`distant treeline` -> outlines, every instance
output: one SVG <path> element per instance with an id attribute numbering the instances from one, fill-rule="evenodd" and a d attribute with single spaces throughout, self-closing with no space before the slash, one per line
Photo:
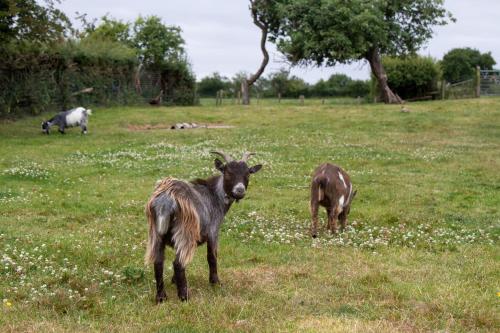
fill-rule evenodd
<path id="1" fill-rule="evenodd" d="M 439 61 L 430 57 L 414 55 L 403 57 L 383 57 L 382 61 L 388 78 L 388 84 L 394 92 L 404 99 L 436 98 L 440 96 L 441 85 L 472 79 L 477 67 L 484 69 L 492 69 L 496 62 L 492 57 L 490 52 L 482 53 L 477 50 L 469 48 L 457 48 L 451 50 Z M 292 75 L 285 68 L 257 80 L 251 88 L 252 96 L 269 97 L 298 98 L 301 94 L 307 97 L 360 97 L 372 100 L 380 100 L 380 93 L 377 81 L 373 77 L 369 80 L 355 80 L 344 74 L 333 74 L 326 80 L 322 79 L 313 84 L 309 84 L 299 77 Z M 223 90 L 226 96 L 236 96 L 240 90 L 241 80 L 248 75 L 242 72 L 231 78 L 223 76 L 216 72 L 201 79 L 197 84 L 198 94 L 202 97 L 215 97 L 218 91 Z"/>
<path id="2" fill-rule="evenodd" d="M 252 95 L 266 98 L 269 97 L 296 98 L 303 94 L 306 97 L 338 97 L 342 96 L 359 97 L 357 96 L 365 97 L 370 94 L 370 81 L 355 80 L 344 74 L 333 74 L 326 80 L 321 79 L 316 84 L 309 84 L 299 77 L 292 75 L 286 69 L 281 69 L 257 80 L 257 81 L 252 87 Z M 231 79 L 214 72 L 213 74 L 203 78 L 197 83 L 197 87 L 198 94 L 202 97 L 214 97 L 219 90 L 223 90 L 227 96 L 234 96 L 240 91 L 241 81 L 245 76 L 245 73 L 239 73 Z"/>

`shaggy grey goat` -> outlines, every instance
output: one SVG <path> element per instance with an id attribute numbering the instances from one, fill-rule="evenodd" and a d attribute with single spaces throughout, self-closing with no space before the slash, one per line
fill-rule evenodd
<path id="1" fill-rule="evenodd" d="M 176 283 L 178 296 L 183 301 L 187 300 L 188 294 L 185 267 L 191 260 L 198 245 L 207 242 L 207 258 L 209 266 L 209 282 L 213 284 L 219 283 L 217 271 L 217 255 L 219 230 L 225 216 L 233 202 L 244 198 L 248 185 L 250 175 L 260 170 L 263 165 L 247 166 L 247 160 L 253 153 L 245 153 L 238 162 L 226 154 L 221 152 L 212 152 L 223 157 L 225 163 L 215 158 L 215 166 L 222 174 L 205 179 L 197 179 L 190 182 L 186 182 L 168 177 L 158 183 L 153 194 L 146 205 L 146 213 L 149 224 L 149 232 L 148 245 L 145 259 L 147 263 L 153 263 L 156 282 L 156 302 L 160 303 L 166 299 L 163 280 L 164 260 L 164 253 L 166 245 L 175 248 L 176 256 L 173 264 L 174 274 L 171 282 Z"/>

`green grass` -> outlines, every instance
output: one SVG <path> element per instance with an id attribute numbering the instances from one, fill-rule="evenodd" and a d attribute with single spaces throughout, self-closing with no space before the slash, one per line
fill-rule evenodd
<path id="1" fill-rule="evenodd" d="M 87 137 L 79 134 L 79 129 L 70 129 L 66 135 L 43 136 L 39 128 L 43 117 L 0 123 L 0 300 L 0 331 L 158 331 L 162 332 L 193 331 L 302 331 L 319 332 L 372 331 L 494 331 L 500 327 L 500 190 L 500 98 L 409 104 L 410 114 L 399 113 L 399 106 L 340 104 L 307 101 L 305 106 L 267 102 L 245 108 L 237 105 L 172 108 L 96 108 L 91 118 Z M 257 151 L 253 163 L 264 163 L 263 170 L 252 177 L 247 198 L 231 208 L 222 230 L 219 255 L 221 287 L 210 287 L 204 246 L 199 248 L 187 271 L 191 300 L 185 304 L 177 300 L 174 285 L 167 285 L 168 302 L 155 307 L 152 268 L 142 265 L 147 231 L 143 208 L 157 179 L 168 175 L 187 179 L 215 174 L 211 149 L 222 149 L 237 156 L 246 150 Z M 341 165 L 350 175 L 358 193 L 351 210 L 349 230 L 340 236 L 331 236 L 323 231 L 315 242 L 309 238 L 308 186 L 313 168 L 326 160 Z M 157 125 L 188 121 L 234 125 L 233 129 L 157 130 L 131 131 L 128 126 Z M 168 250 L 168 263 L 173 259 L 173 251 Z M 166 269 L 166 280 L 173 271 Z"/>

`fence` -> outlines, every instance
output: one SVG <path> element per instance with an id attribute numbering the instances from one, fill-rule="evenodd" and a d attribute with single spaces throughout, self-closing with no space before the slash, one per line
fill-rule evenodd
<path id="1" fill-rule="evenodd" d="M 500 96 L 500 70 L 480 70 L 478 66 L 476 69 L 476 74 L 474 78 L 464 81 L 452 84 L 446 83 L 443 87 L 443 98 L 451 99 L 466 98 L 478 98 L 482 96 Z"/>
<path id="2" fill-rule="evenodd" d="M 481 96 L 500 96 L 500 70 L 480 70 L 480 77 L 479 82 L 480 80 L 479 87 Z"/>
<path id="3" fill-rule="evenodd" d="M 474 79 L 470 79 L 468 80 L 452 84 L 446 82 L 444 89 L 445 89 L 444 96 L 445 99 L 451 99 L 472 98 L 477 97 L 475 88 L 476 84 Z"/>

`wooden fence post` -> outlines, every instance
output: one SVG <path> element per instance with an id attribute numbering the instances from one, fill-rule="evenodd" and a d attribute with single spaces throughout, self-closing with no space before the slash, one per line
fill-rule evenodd
<path id="1" fill-rule="evenodd" d="M 300 95 L 299 97 L 300 105 L 304 105 L 304 97 L 305 99 L 304 95 Z"/>
<path id="2" fill-rule="evenodd" d="M 475 97 L 478 98 L 480 97 L 481 91 L 481 86 L 480 88 L 481 80 L 480 67 L 478 66 L 477 65 L 476 70 L 475 85 L 476 83 L 475 90 Z"/>
<path id="3" fill-rule="evenodd" d="M 278 93 L 278 103 L 281 103 L 281 97 L 282 99 L 281 93 L 282 92 Z"/>
<path id="4" fill-rule="evenodd" d="M 446 97 L 446 81 L 443 79 L 441 82 L 441 98 L 443 101 Z"/>

